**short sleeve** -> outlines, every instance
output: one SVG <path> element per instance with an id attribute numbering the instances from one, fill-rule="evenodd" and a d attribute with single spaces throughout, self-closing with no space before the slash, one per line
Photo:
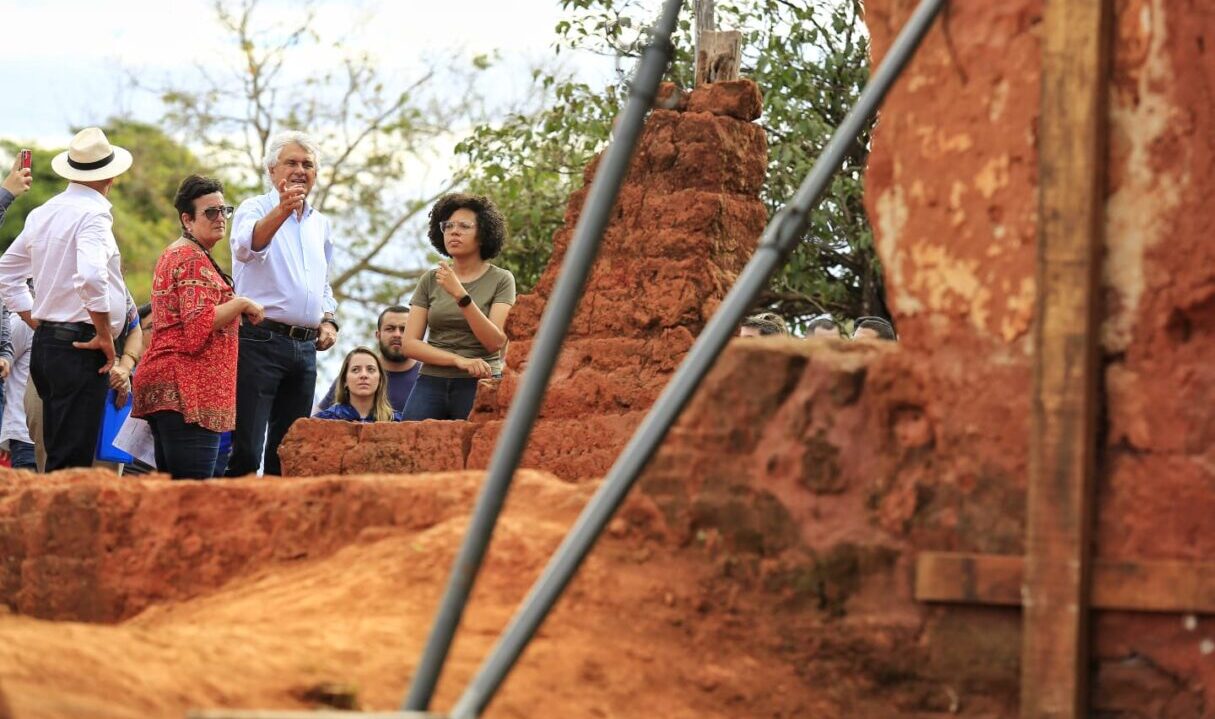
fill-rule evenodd
<path id="1" fill-rule="evenodd" d="M 430 298 L 435 270 L 429 270 L 419 280 L 418 284 L 410 300 L 410 305 L 425 309 L 429 309 L 431 302 Z"/>
<path id="2" fill-rule="evenodd" d="M 499 303 L 511 305 L 515 304 L 516 300 L 516 286 L 515 279 L 510 271 L 503 269 L 500 277 L 496 285 L 493 299 L 490 305 Z"/>

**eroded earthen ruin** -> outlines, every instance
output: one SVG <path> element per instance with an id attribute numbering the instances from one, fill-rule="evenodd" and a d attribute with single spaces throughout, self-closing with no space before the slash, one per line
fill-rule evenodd
<path id="1" fill-rule="evenodd" d="M 659 108 L 649 117 L 604 237 L 599 255 L 558 361 L 522 466 L 543 468 L 573 482 L 602 477 L 649 408 L 750 255 L 768 217 L 759 196 L 768 155 L 763 130 L 753 122 L 761 112 L 761 97 L 754 82 L 742 81 L 706 86 L 687 94 L 664 84 Z M 287 475 L 396 471 L 401 472 L 486 468 L 525 363 L 545 304 L 553 288 L 598 163 L 593 163 L 584 173 L 587 186 L 569 198 L 564 227 L 555 235 L 552 259 L 533 294 L 521 296 L 508 321 L 508 369 L 499 387 L 481 389 L 471 422 L 426 422 L 371 428 L 350 427 L 336 436 L 325 421 L 302 422 L 293 427 L 280 452 Z"/>
<path id="2" fill-rule="evenodd" d="M 494 703 L 488 716 L 841 717 L 1017 717 L 1021 622 L 1018 609 L 928 605 L 913 598 L 914 556 L 925 549 L 1023 554 L 1035 287 L 1041 2 L 953 3 L 882 110 L 867 179 L 868 205 L 903 341 L 896 345 L 746 339 L 730 346 L 645 473 L 637 489 Z M 301 422 L 282 451 L 293 473 L 323 477 L 204 484 L 117 479 L 92 470 L 38 478 L 9 473 L 0 482 L 0 596 L 13 613 L 0 618 L 0 717 L 179 716 L 188 707 L 302 707 L 324 682 L 355 684 L 365 709 L 396 706 L 421 648 L 482 473 L 518 377 L 481 396 L 472 422 L 398 426 Z M 1095 554 L 1106 559 L 1200 559 L 1215 543 L 1211 405 L 1215 378 L 1206 350 L 1215 344 L 1215 246 L 1206 238 L 1214 216 L 1204 203 L 1215 152 L 1213 10 L 1178 0 L 1116 2 L 1102 334 L 1104 377 Z M 765 219 L 757 199 L 764 144 L 753 120 L 757 99 L 744 84 L 670 98 L 675 107 L 654 113 L 528 452 L 436 701 L 449 706 L 745 259 Z M 1095 611 L 1091 712 L 1100 717 L 1205 717 L 1215 708 L 1215 633 L 1207 616 Z M 520 372 L 581 200 L 574 197 L 545 282 L 512 314 L 510 362 Z M 866 5 L 876 60 L 912 9 L 910 0 L 873 0 Z"/>

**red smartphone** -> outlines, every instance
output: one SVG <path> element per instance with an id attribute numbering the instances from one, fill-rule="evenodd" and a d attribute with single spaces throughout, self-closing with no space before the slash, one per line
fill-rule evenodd
<path id="1" fill-rule="evenodd" d="M 19 154 L 20 158 L 20 167 L 24 169 L 32 169 L 32 152 L 27 149 L 22 149 Z"/>

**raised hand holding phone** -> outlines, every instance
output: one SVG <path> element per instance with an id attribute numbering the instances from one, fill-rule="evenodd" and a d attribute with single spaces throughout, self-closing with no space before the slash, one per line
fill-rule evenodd
<path id="1" fill-rule="evenodd" d="M 14 162 L 11 170 L 0 185 L 15 197 L 18 197 L 26 192 L 32 184 L 32 155 L 29 150 L 21 150 Z"/>

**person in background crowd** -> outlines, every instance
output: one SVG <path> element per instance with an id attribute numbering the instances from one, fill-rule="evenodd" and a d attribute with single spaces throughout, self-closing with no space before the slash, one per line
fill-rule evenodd
<path id="1" fill-rule="evenodd" d="M 14 159 L 10 172 L 0 184 L 0 224 L 2 226 L 6 212 L 15 199 L 29 190 L 32 185 L 32 171 L 28 168 L 21 168 L 20 157 Z"/>
<path id="2" fill-rule="evenodd" d="M 778 335 L 787 336 L 789 332 L 784 319 L 775 313 L 765 312 L 748 317 L 742 322 L 739 332 L 739 337 L 771 336 Z"/>
<path id="3" fill-rule="evenodd" d="M 478 380 L 502 375 L 502 352 L 507 340 L 503 327 L 517 296 L 513 274 L 488 262 L 499 254 L 506 238 L 506 221 L 499 209 L 485 196 L 450 194 L 439 199 L 430 211 L 428 237 L 438 253 L 451 259 L 423 275 L 412 297 L 404 342 L 404 355 L 425 363 L 404 411 L 404 420 L 465 420 L 472 410 Z"/>
<path id="4" fill-rule="evenodd" d="M 294 420 L 310 414 L 316 385 L 316 352 L 330 349 L 336 341 L 339 329 L 335 316 L 336 304 L 327 277 L 334 249 L 330 220 L 306 201 L 317 179 L 318 148 L 305 133 L 288 131 L 272 137 L 263 160 L 271 188 L 267 193 L 242 202 L 234 217 L 230 240 L 236 292 L 265 307 L 265 320 L 257 327 L 246 321 L 240 327 L 236 419 L 227 476 L 253 474 L 262 465 L 266 475 L 281 475 L 278 447 Z"/>
<path id="5" fill-rule="evenodd" d="M 126 298 L 126 325 L 123 331 L 122 353 L 115 362 L 109 373 L 109 384 L 116 394 L 115 400 L 119 406 L 125 405 L 132 388 L 131 380 L 134 368 L 142 355 L 146 345 L 139 310 L 128 290 Z"/>
<path id="6" fill-rule="evenodd" d="M 174 479 L 202 479 L 215 476 L 221 433 L 233 429 L 236 421 L 236 396 L 238 335 L 241 317 L 256 325 L 263 319 L 263 307 L 248 298 L 236 296 L 230 280 L 211 256 L 211 250 L 224 236 L 233 208 L 225 204 L 220 181 L 192 174 L 181 183 L 174 201 L 183 235 L 169 245 L 157 262 L 152 281 L 152 314 L 155 333 L 135 377 L 135 400 L 131 415 L 148 420 L 154 435 L 157 468 L 171 474 Z"/>
<path id="7" fill-rule="evenodd" d="M 384 378 L 383 367 L 378 356 L 367 347 L 358 346 L 345 357 L 338 377 L 334 404 L 313 415 L 316 419 L 339 420 L 361 422 L 394 421 L 400 419 L 400 414 L 390 405 L 388 397 L 388 385 Z"/>
<path id="8" fill-rule="evenodd" d="M 897 341 L 897 337 L 893 327 L 888 320 L 878 317 L 867 316 L 855 319 L 852 340 L 869 339 L 875 339 L 891 341 Z"/>
<path id="9" fill-rule="evenodd" d="M 143 351 L 143 333 L 138 314 L 138 308 L 127 289 L 126 294 L 126 324 L 116 344 L 122 347 L 121 354 L 116 360 L 109 373 L 109 386 L 114 393 L 113 402 L 116 407 L 125 407 L 131 397 L 131 380 L 133 369 Z M 91 466 L 110 469 L 121 475 L 126 474 L 127 465 L 120 462 L 103 460 L 96 456 Z"/>
<path id="10" fill-rule="evenodd" d="M 29 432 L 26 421 L 24 398 L 29 372 L 30 350 L 34 331 L 14 313 L 10 318 L 13 355 L 12 368 L 4 382 L 5 389 L 9 401 L 4 405 L 3 420 L 0 424 L 0 444 L 9 456 L 12 468 L 36 470 L 35 446 Z"/>
<path id="11" fill-rule="evenodd" d="M 418 361 L 405 356 L 402 350 L 409 308 L 404 306 L 394 305 L 385 309 L 380 313 L 375 337 L 377 342 L 382 365 L 385 372 L 389 402 L 395 411 L 402 412 L 415 385 L 421 365 Z M 318 406 L 320 410 L 326 409 L 333 405 L 338 378 L 336 378 Z"/>
<path id="12" fill-rule="evenodd" d="M 151 303 L 147 302 L 136 308 L 138 323 L 142 337 L 142 343 L 144 347 L 150 347 L 152 334 L 151 329 Z M 144 475 L 154 472 L 156 468 L 144 462 L 138 458 L 134 458 L 133 462 L 123 466 L 122 476 L 133 476 Z"/>
<path id="13" fill-rule="evenodd" d="M 32 170 L 21 167 L 20 155 L 14 161 L 10 172 L 0 184 L 0 226 L 4 221 L 5 214 L 15 199 L 29 190 L 32 184 Z M 14 352 L 11 339 L 11 330 L 10 313 L 6 304 L 0 303 L 0 380 L 7 378 L 14 359 Z M 0 407 L 4 406 L 6 394 L 9 388 L 0 384 Z"/>
<path id="14" fill-rule="evenodd" d="M 829 337 L 840 338 L 840 333 L 839 328 L 833 317 L 829 313 L 813 317 L 807 325 L 807 337 Z"/>
<path id="15" fill-rule="evenodd" d="M 125 149 L 111 145 L 101 128 L 85 128 L 72 139 L 67 150 L 52 159 L 52 170 L 70 182 L 66 190 L 29 213 L 23 230 L 0 259 L 0 296 L 34 331 L 29 373 L 43 401 L 43 424 L 48 470 L 92 465 L 107 387 L 107 375 L 121 351 L 121 336 L 125 326 L 126 289 L 122 278 L 120 253 L 112 231 L 113 219 L 108 195 L 116 178 L 132 166 L 132 156 Z M 35 291 L 32 295 L 25 281 L 32 276 Z"/>

